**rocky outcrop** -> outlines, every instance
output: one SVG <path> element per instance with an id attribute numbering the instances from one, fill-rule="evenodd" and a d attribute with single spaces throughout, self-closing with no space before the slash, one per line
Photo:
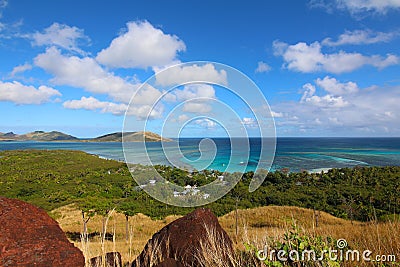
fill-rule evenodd
<path id="1" fill-rule="evenodd" d="M 75 266 L 77 267 L 85 265 L 85 260 L 81 251 L 68 241 L 64 233 L 58 225 L 45 211 L 23 201 L 0 197 L 0 266 Z"/>
<path id="2" fill-rule="evenodd" d="M 232 242 L 227 234 L 220 225 L 216 216 L 208 209 L 201 208 L 171 223 L 163 228 L 158 232 L 149 240 L 144 249 L 132 265 L 132 267 L 147 267 L 156 266 L 160 267 L 177 266 L 181 267 L 204 266 L 205 262 L 212 266 L 221 266 L 221 261 L 226 266 L 230 266 L 229 259 L 233 254 L 233 249 Z"/>
<path id="3" fill-rule="evenodd" d="M 105 254 L 104 258 L 106 263 L 105 266 L 108 267 L 121 267 L 123 266 L 121 256 L 122 255 L 118 252 L 109 252 Z M 93 267 L 103 267 L 104 265 L 102 264 L 103 258 L 102 256 L 98 256 L 90 259 L 90 265 Z"/>
<path id="4" fill-rule="evenodd" d="M 183 267 L 185 266 L 181 263 L 175 260 L 175 259 L 168 258 L 166 259 L 162 262 L 156 265 L 155 267 Z"/>

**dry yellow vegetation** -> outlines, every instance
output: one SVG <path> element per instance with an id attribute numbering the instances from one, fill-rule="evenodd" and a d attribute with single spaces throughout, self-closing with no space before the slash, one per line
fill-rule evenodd
<path id="1" fill-rule="evenodd" d="M 361 251 L 369 249 L 375 254 L 388 255 L 395 255 L 400 261 L 400 222 L 359 222 L 340 219 L 324 212 L 316 212 L 312 210 L 296 207 L 274 206 L 267 206 L 258 208 L 243 210 L 238 210 L 238 236 L 236 236 L 236 216 L 234 211 L 219 218 L 220 225 L 224 228 L 240 250 L 244 249 L 243 243 L 250 243 L 262 249 L 268 240 L 282 240 L 283 235 L 295 223 L 301 232 L 310 236 L 316 236 L 331 237 L 335 239 L 346 239 L 350 247 Z M 117 251 L 122 254 L 123 262 L 131 262 L 142 250 L 147 241 L 156 232 L 180 216 L 169 216 L 162 220 L 154 220 L 142 214 L 138 214 L 129 218 L 129 238 L 126 240 L 126 220 L 124 215 L 114 212 L 107 222 L 107 232 L 115 236 L 114 240 L 107 240 L 103 247 L 99 236 L 92 237 L 86 249 L 79 240 L 75 240 L 74 244 L 85 252 L 87 258 L 99 256 L 104 252 Z M 78 233 L 82 232 L 83 225 L 81 212 L 72 205 L 67 205 L 51 212 L 65 232 L 73 232 Z M 101 232 L 103 217 L 95 216 L 88 221 L 88 233 Z M 316 219 L 314 215 L 318 215 L 318 228 L 315 224 Z"/>

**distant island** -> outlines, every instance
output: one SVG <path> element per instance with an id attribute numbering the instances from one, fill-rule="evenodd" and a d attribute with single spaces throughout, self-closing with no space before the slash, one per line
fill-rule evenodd
<path id="1" fill-rule="evenodd" d="M 36 131 L 28 133 L 19 135 L 12 132 L 4 133 L 0 133 L 0 141 L 41 141 L 45 142 L 60 141 L 85 142 L 122 142 L 123 132 L 118 132 L 112 133 L 92 138 L 81 139 L 74 136 L 57 131 L 46 132 L 44 131 Z M 171 141 L 171 139 L 161 137 L 160 135 L 150 132 L 137 131 L 139 132 L 126 132 L 124 135 L 124 140 L 130 142 L 140 142 L 144 140 L 150 142 Z"/>

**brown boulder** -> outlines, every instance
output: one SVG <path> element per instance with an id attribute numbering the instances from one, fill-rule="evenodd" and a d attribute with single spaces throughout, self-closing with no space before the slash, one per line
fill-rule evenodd
<path id="1" fill-rule="evenodd" d="M 155 267 L 184 267 L 184 265 L 174 259 L 168 258 L 166 259 L 162 262 L 156 265 Z"/>
<path id="2" fill-rule="evenodd" d="M 23 201 L 0 197 L 0 266 L 85 266 L 85 260 L 81 251 L 68 241 L 67 237 L 58 225 L 45 211 Z"/>
<path id="3" fill-rule="evenodd" d="M 108 267 L 119 267 L 123 266 L 122 263 L 121 254 L 118 252 L 107 252 L 104 257 L 106 262 L 105 266 Z M 96 256 L 98 257 L 91 258 L 90 261 L 90 265 L 93 267 L 103 267 L 102 260 L 103 262 L 103 257 L 101 256 Z"/>
<path id="4" fill-rule="evenodd" d="M 233 254 L 233 250 L 232 241 L 220 225 L 216 216 L 208 209 L 200 208 L 185 216 L 167 225 L 154 235 L 147 243 L 143 251 L 132 265 L 132 267 L 173 266 L 182 266 L 186 267 L 199 266 L 232 266 L 231 262 Z"/>

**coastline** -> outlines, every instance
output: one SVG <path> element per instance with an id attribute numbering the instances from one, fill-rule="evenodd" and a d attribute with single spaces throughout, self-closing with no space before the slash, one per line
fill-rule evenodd
<path id="1" fill-rule="evenodd" d="M 360 166 L 400 166 L 400 138 L 313 138 L 286 138 L 278 137 L 274 161 L 270 171 L 283 170 L 287 172 L 300 172 L 304 170 L 310 173 L 326 171 L 332 168 L 340 168 Z M 204 161 L 200 162 L 196 161 L 200 156 L 198 144 L 201 139 L 191 138 L 181 138 L 179 144 L 179 150 L 173 150 L 176 146 L 176 142 L 168 142 L 163 144 L 159 142 L 146 142 L 147 148 L 144 152 L 139 143 L 132 142 L 132 164 L 141 164 L 149 162 L 145 157 L 150 156 L 151 164 L 171 166 L 162 149 L 167 149 L 177 165 L 187 169 L 202 169 L 198 167 L 200 163 L 204 165 Z M 102 157 L 102 158 L 125 162 L 123 147 L 121 142 L 101 142 L 63 141 L 12 141 L 0 142 L 0 150 L 42 149 L 47 150 L 77 150 Z M 249 160 L 244 158 L 240 150 L 231 155 L 229 139 L 218 138 L 213 140 L 217 143 L 216 157 L 209 162 L 207 169 L 212 170 L 224 171 L 229 161 L 238 168 L 236 170 L 243 170 L 243 162 L 248 163 L 245 172 L 254 171 L 259 161 L 259 147 L 257 142 L 252 143 Z M 181 155 L 186 156 L 184 160 Z"/>

